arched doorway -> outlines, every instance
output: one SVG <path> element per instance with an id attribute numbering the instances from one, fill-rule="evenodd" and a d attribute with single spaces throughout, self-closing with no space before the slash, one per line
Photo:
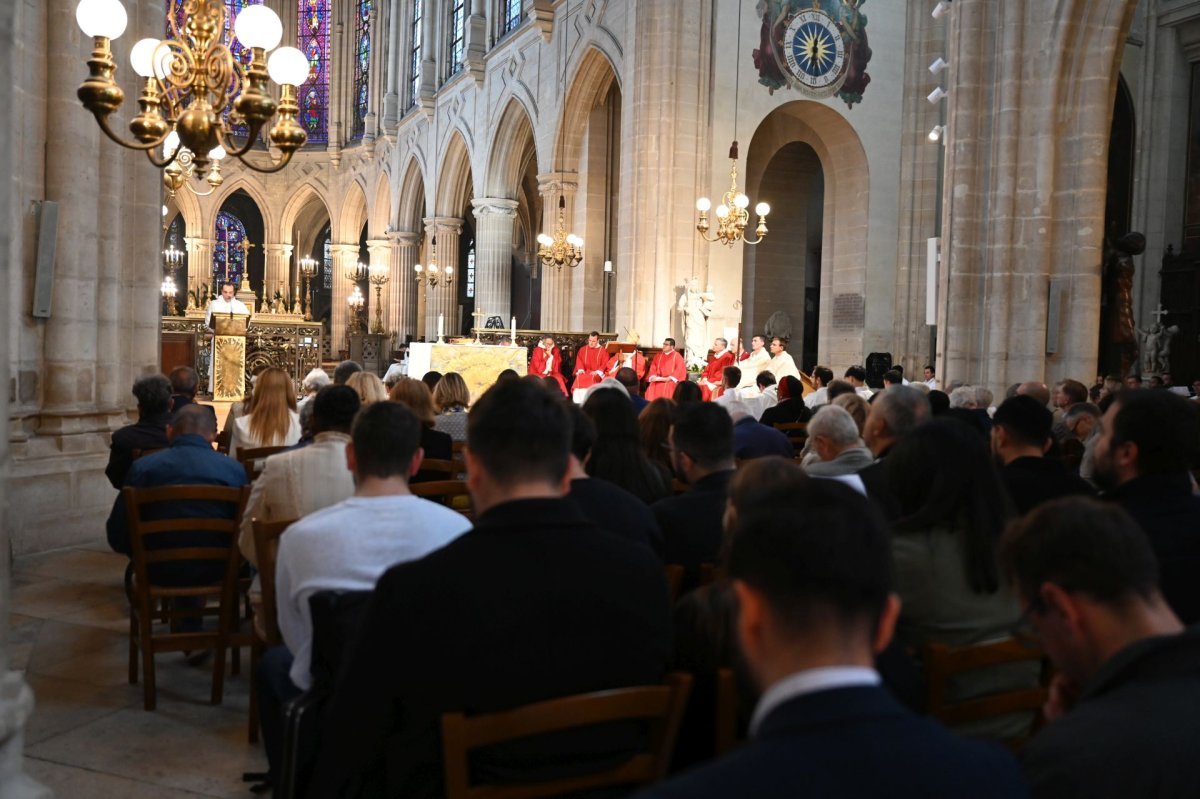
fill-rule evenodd
<path id="1" fill-rule="evenodd" d="M 1135 111 L 1132 97 L 1124 77 L 1119 75 L 1115 99 L 1109 147 L 1105 214 L 1104 261 L 1106 265 L 1110 263 L 1114 244 L 1130 231 L 1132 215 L 1133 173 L 1135 161 Z M 1103 277 L 1102 288 L 1098 374 L 1113 374 L 1125 377 L 1121 372 L 1121 348 L 1112 338 L 1113 315 L 1118 312 L 1118 289 L 1113 279 L 1114 275 L 1106 273 Z M 1179 341 L 1182 345 L 1187 346 L 1187 342 Z"/>
<path id="2" fill-rule="evenodd" d="M 219 292 L 219 283 L 225 280 L 231 280 L 240 287 L 247 285 L 259 298 L 263 297 L 264 256 L 263 252 L 264 232 L 263 216 L 254 200 L 243 189 L 238 189 L 222 202 L 216 218 L 213 233 L 214 243 L 211 273 L 211 285 L 214 293 Z"/>

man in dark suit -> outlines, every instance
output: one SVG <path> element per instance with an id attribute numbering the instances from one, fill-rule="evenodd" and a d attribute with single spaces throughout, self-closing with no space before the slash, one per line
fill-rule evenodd
<path id="1" fill-rule="evenodd" d="M 585 466 L 596 438 L 595 425 L 577 404 L 571 403 L 568 407 L 571 417 L 573 433 L 569 469 L 570 486 L 567 498 L 575 504 L 585 517 L 607 531 L 617 536 L 645 546 L 657 553 L 662 549 L 661 533 L 653 512 L 637 496 L 606 480 L 591 477 L 587 474 Z"/>
<path id="2" fill-rule="evenodd" d="M 658 501 L 652 507 L 662 532 L 664 562 L 694 569 L 703 563 L 715 563 L 721 548 L 723 519 L 729 483 L 735 472 L 733 423 L 728 412 L 713 403 L 692 403 L 680 408 L 667 436 L 675 474 L 692 487 L 690 492 Z"/>
<path id="3" fill-rule="evenodd" d="M 1157 587 L 1159 570 L 1149 539 L 1130 516 L 1119 508 L 1088 498 L 1070 496 L 1041 506 L 1011 528 L 1002 540 L 1002 561 L 1023 606 L 1029 634 L 1037 637 L 1058 670 L 1046 708 L 1048 723 L 1021 752 L 1021 760 L 1036 797 L 1048 799 L 1111 799 L 1195 796 L 1200 785 L 1200 761 L 1195 756 L 1195 742 L 1200 739 L 1200 671 L 1200 628 L 1185 629 Z"/>
<path id="4" fill-rule="evenodd" d="M 121 488 L 132 463 L 135 450 L 154 449 L 165 449 L 168 445 L 166 429 L 170 414 L 171 385 L 167 378 L 159 373 L 138 378 L 133 384 L 132 392 L 137 399 L 138 420 L 135 424 L 124 426 L 112 434 L 110 457 L 105 473 L 114 488 Z"/>
<path id="5" fill-rule="evenodd" d="M 566 498 L 571 420 L 562 400 L 525 380 L 495 384 L 472 408 L 468 425 L 467 480 L 478 516 L 474 529 L 424 559 L 395 566 L 383 574 L 331 702 L 311 797 L 372 796 L 434 797 L 443 795 L 439 723 L 444 711 L 487 713 L 572 694 L 660 682 L 670 652 L 670 617 L 663 566 L 647 548 L 617 539 L 587 520 Z M 508 752 L 504 762 L 541 775 L 545 764 L 578 764 L 630 750 L 624 727 L 611 733 L 600 730 L 533 741 Z"/>
<path id="6" fill-rule="evenodd" d="M 779 380 L 778 389 L 779 402 L 774 406 L 766 409 L 762 414 L 760 422 L 765 425 L 771 426 L 778 424 L 808 422 L 812 414 L 811 410 L 805 405 L 803 394 L 803 385 L 799 379 L 788 375 Z"/>
<path id="7" fill-rule="evenodd" d="M 919 390 L 908 386 L 896 386 L 884 390 L 874 397 L 863 431 L 863 439 L 876 458 L 875 462 L 859 471 L 859 475 L 869 496 L 889 519 L 899 514 L 899 504 L 892 492 L 884 462 L 889 452 L 902 436 L 929 419 L 931 415 L 929 399 Z"/>
<path id="8" fill-rule="evenodd" d="M 936 722 L 914 715 L 890 697 L 873 666 L 874 655 L 887 646 L 900 611 L 899 599 L 891 592 L 893 572 L 889 529 L 876 509 L 855 491 L 835 481 L 811 479 L 766 493 L 753 507 L 738 509 L 727 566 L 739 607 L 735 632 L 743 659 L 762 694 L 750 721 L 751 742 L 724 759 L 643 792 L 642 799 L 819 797 L 976 798 L 1023 797 L 1029 793 L 1014 759 L 1002 749 L 956 737 Z"/>
<path id="9" fill-rule="evenodd" d="M 1131 390 L 1118 394 L 1101 419 L 1101 431 L 1094 447 L 1094 480 L 1104 491 L 1103 497 L 1126 509 L 1148 535 L 1161 569 L 1160 587 L 1168 603 L 1186 626 L 1200 622 L 1200 546 L 1200 498 L 1194 494 L 1190 469 L 1196 465 L 1198 441 L 1200 437 L 1200 407 L 1168 391 Z"/>
<path id="10" fill-rule="evenodd" d="M 1053 442 L 1053 415 L 1047 408 L 1031 396 L 1019 395 L 1005 400 L 995 412 L 991 436 L 992 452 L 1002 466 L 1001 476 L 1019 513 L 1024 514 L 1046 501 L 1069 495 L 1092 495 L 1093 491 L 1088 483 L 1072 472 L 1059 460 L 1047 458 L 1046 454 Z"/>
<path id="11" fill-rule="evenodd" d="M 177 366 L 169 373 L 168 378 L 171 385 L 170 410 L 173 414 L 186 406 L 195 403 L 195 398 L 198 388 L 198 376 L 193 368 L 186 366 Z"/>

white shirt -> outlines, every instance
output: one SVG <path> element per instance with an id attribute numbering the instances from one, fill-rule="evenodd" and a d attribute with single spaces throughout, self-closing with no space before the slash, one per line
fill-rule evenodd
<path id="1" fill-rule="evenodd" d="M 878 686 L 882 682 L 879 675 L 874 669 L 863 667 L 839 666 L 804 670 L 793 674 L 773 684 L 761 697 L 754 711 L 749 728 L 750 734 L 754 735 L 765 718 L 780 705 L 800 696 L 839 688 L 865 686 Z"/>
<path id="2" fill-rule="evenodd" d="M 292 682 L 304 691 L 311 687 L 310 669 L 312 628 L 308 598 L 321 590 L 372 590 L 381 575 L 393 565 L 418 559 L 448 544 L 472 527 L 471 522 L 459 513 L 420 497 L 406 496 L 354 497 L 310 515 L 289 527 L 280 540 L 276 573 L 278 623 L 284 640 L 295 659 L 290 672 Z"/>
<path id="3" fill-rule="evenodd" d="M 767 367 L 776 377 L 777 381 L 781 381 L 786 376 L 790 376 L 799 379 L 799 372 L 791 355 L 785 351 L 781 351 L 778 355 L 772 357 Z"/>
<path id="4" fill-rule="evenodd" d="M 742 378 L 738 385 L 739 389 L 751 388 L 755 387 L 758 374 L 770 364 L 771 357 L 768 351 L 764 348 L 759 350 L 752 351 L 748 359 L 736 364 L 741 370 Z"/>
<path id="5" fill-rule="evenodd" d="M 930 379 L 923 381 L 931 390 L 937 390 L 939 387 L 938 382 L 936 378 L 930 378 Z"/>
<path id="6" fill-rule="evenodd" d="M 212 327 L 212 315 L 216 313 L 249 315 L 250 311 L 245 304 L 235 298 L 227 301 L 223 297 L 219 296 L 209 303 L 206 313 L 205 322 L 205 326 Z"/>
<path id="7" fill-rule="evenodd" d="M 756 420 L 761 419 L 762 414 L 768 409 L 778 404 L 778 385 L 771 385 L 760 393 L 755 389 L 753 394 L 748 391 L 744 392 L 741 399 L 747 410 Z"/>
<path id="8" fill-rule="evenodd" d="M 237 417 L 233 422 L 229 447 L 229 455 L 237 460 L 240 449 L 253 449 L 268 446 L 292 446 L 299 441 L 301 434 L 298 412 L 289 411 L 290 416 L 289 427 L 284 439 L 278 442 L 270 443 L 264 443 L 255 438 L 250 429 L 250 420 L 253 414 Z"/>
<path id="9" fill-rule="evenodd" d="M 809 409 L 813 409 L 821 405 L 827 404 L 827 388 L 824 386 L 816 389 L 804 398 L 804 403 Z"/>

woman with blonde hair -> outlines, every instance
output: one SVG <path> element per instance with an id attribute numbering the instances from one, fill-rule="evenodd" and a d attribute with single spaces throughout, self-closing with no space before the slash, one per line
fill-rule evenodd
<path id="1" fill-rule="evenodd" d="M 362 371 L 354 373 L 348 378 L 346 385 L 356 391 L 359 396 L 363 407 L 376 402 L 388 400 L 388 393 L 382 381 L 378 376 L 371 372 Z"/>
<path id="2" fill-rule="evenodd" d="M 831 404 L 839 406 L 846 410 L 850 415 L 856 424 L 861 437 L 869 412 L 869 403 L 857 394 L 845 394 L 835 398 Z"/>
<path id="3" fill-rule="evenodd" d="M 236 459 L 240 450 L 272 446 L 289 446 L 298 442 L 301 433 L 294 386 L 291 379 L 282 368 L 271 367 L 259 374 L 254 386 L 249 412 L 234 420 L 229 448 L 230 456 Z"/>
<path id="4" fill-rule="evenodd" d="M 452 439 L 448 434 L 435 430 L 436 412 L 432 393 L 427 385 L 420 380 L 404 377 L 392 389 L 389 396 L 390 400 L 407 406 L 422 424 L 420 444 L 426 458 L 448 460 L 452 459 Z"/>
<path id="5" fill-rule="evenodd" d="M 433 390 L 433 399 L 437 412 L 435 426 L 436 430 L 449 434 L 454 441 L 466 441 L 467 410 L 470 404 L 470 392 L 460 374 L 451 371 L 442 377 Z"/>

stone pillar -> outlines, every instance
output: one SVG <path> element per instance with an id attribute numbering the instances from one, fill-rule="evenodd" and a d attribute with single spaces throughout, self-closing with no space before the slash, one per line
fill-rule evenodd
<path id="1" fill-rule="evenodd" d="M 265 303 L 269 303 L 274 296 L 275 291 L 280 289 L 281 282 L 283 287 L 281 293 L 286 297 L 290 296 L 292 285 L 291 271 L 290 267 L 292 255 L 294 248 L 293 244 L 264 244 L 264 282 L 263 299 Z"/>
<path id="2" fill-rule="evenodd" d="M 359 244 L 331 244 L 331 253 L 333 264 L 331 307 L 331 328 L 330 333 L 331 351 L 335 353 L 342 348 L 349 350 L 348 327 L 348 312 L 347 299 L 353 290 L 353 285 L 345 276 L 356 269 L 360 256 Z"/>
<path id="3" fill-rule="evenodd" d="M 487 51 L 487 37 L 486 0 L 472 0 L 470 13 L 466 21 L 465 40 L 465 56 L 466 68 L 478 83 L 482 84 L 484 77 L 484 61 Z"/>
<path id="4" fill-rule="evenodd" d="M 571 287 L 573 279 L 570 266 L 546 266 L 539 261 L 538 268 L 542 277 L 541 315 L 542 329 L 549 331 L 568 331 L 571 325 Z M 542 197 L 543 211 L 542 227 L 536 232 L 553 236 L 558 224 L 559 210 L 558 205 L 560 193 L 565 202 L 564 219 L 567 234 L 573 232 L 571 226 L 574 216 L 574 197 L 578 187 L 577 174 L 556 172 L 538 175 L 539 191 Z"/>
<path id="5" fill-rule="evenodd" d="M 507 326 L 511 314 L 511 273 L 514 227 L 518 202 L 513 200 L 490 198 L 472 199 L 476 221 L 475 241 L 476 255 L 476 310 L 483 311 L 490 316 L 499 315 Z"/>
<path id="6" fill-rule="evenodd" d="M 352 85 L 349 67 L 353 60 L 347 57 L 349 53 L 343 19 L 344 9 L 334 4 L 333 11 L 338 20 L 333 26 L 330 45 L 329 60 L 329 80 L 327 126 L 327 152 L 331 161 L 335 167 L 340 166 L 342 144 L 344 140 L 344 126 L 343 121 L 352 91 L 347 91 Z"/>
<path id="7" fill-rule="evenodd" d="M 388 312 L 392 284 L 397 282 L 392 255 L 393 244 L 387 239 L 371 239 L 367 241 L 370 264 L 386 266 L 390 280 L 377 292 L 374 284 L 370 285 L 370 295 L 367 305 L 369 312 L 367 323 L 369 331 L 375 331 L 375 319 L 381 316 L 384 330 L 390 334 L 396 332 L 395 314 Z"/>
<path id="8" fill-rule="evenodd" d="M 421 23 L 422 31 L 422 58 L 417 103 L 427 115 L 432 115 L 435 105 L 434 98 L 439 82 L 437 66 L 436 28 L 437 16 L 436 8 L 427 3 L 423 7 Z"/>
<path id="9" fill-rule="evenodd" d="M 401 66 L 401 53 L 405 50 L 401 40 L 401 18 L 405 9 L 411 9 L 411 4 L 394 3 L 387 6 L 387 69 L 383 105 L 382 125 L 385 132 L 392 132 L 398 123 L 400 114 L 399 107 L 400 101 L 398 89 Z"/>
<path id="10" fill-rule="evenodd" d="M 1110 127 L 1121 54 L 1136 4 L 1130 0 L 1093 0 L 1087 3 L 1047 4 L 1034 0 L 958 0 L 949 16 L 947 142 L 943 221 L 943 267 L 939 285 L 938 374 L 943 382 L 959 378 L 1000 392 L 1012 382 L 1086 376 L 1095 372 L 1099 338 L 1102 249 Z M 1029 69 L 1031 51 L 1055 54 L 1041 69 Z M 1050 313 L 1051 284 L 1062 287 L 1062 305 Z M 1046 351 L 1051 340 L 1057 341 L 1056 353 Z"/>
<path id="11" fill-rule="evenodd" d="M 415 334 L 416 320 L 415 311 L 416 289 L 414 267 L 418 250 L 420 235 L 414 232 L 391 231 L 388 235 L 392 245 L 390 251 L 392 280 L 388 287 L 388 313 L 400 343 Z"/>
<path id="12" fill-rule="evenodd" d="M 207 292 L 211 291 L 213 282 L 212 275 L 212 261 L 216 240 L 211 238 L 195 237 L 186 237 L 185 242 L 187 249 L 187 278 L 189 286 L 193 291 L 198 285 L 203 291 L 200 300 L 202 307 L 206 302 Z"/>
<path id="13" fill-rule="evenodd" d="M 437 330 L 437 319 L 439 314 L 444 316 L 445 337 L 459 334 L 457 297 L 458 293 L 458 283 L 462 278 L 459 268 L 459 239 L 463 224 L 463 219 L 448 217 L 433 217 L 424 219 L 425 226 L 431 237 L 436 237 L 435 262 L 439 268 L 441 277 L 436 287 L 426 288 L 425 333 L 427 340 L 436 340 Z M 453 267 L 453 282 L 446 284 L 445 267 Z"/>

